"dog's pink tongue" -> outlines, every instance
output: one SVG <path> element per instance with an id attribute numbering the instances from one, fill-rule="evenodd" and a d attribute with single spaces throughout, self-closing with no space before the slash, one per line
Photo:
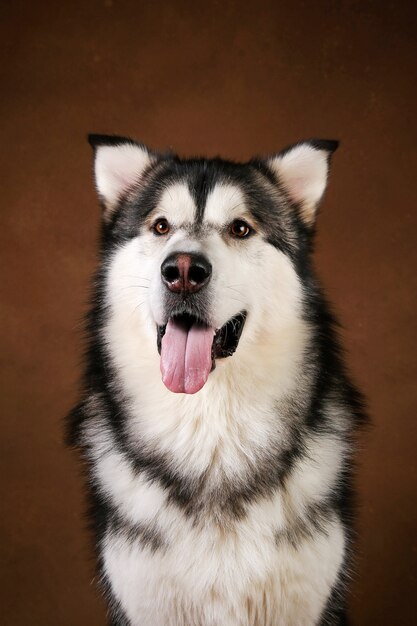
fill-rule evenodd
<path id="1" fill-rule="evenodd" d="M 194 394 L 202 388 L 207 380 L 212 367 L 212 346 L 214 335 L 214 329 L 194 324 L 188 329 L 171 319 L 168 323 L 161 344 L 161 366 L 162 379 L 166 387 L 172 392 Z"/>

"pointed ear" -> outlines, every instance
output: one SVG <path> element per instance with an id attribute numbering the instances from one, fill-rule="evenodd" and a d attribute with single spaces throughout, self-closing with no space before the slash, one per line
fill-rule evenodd
<path id="1" fill-rule="evenodd" d="M 139 181 L 144 172 L 152 163 L 156 161 L 156 157 L 144 146 L 128 138 L 122 137 L 90 134 L 87 139 L 94 150 L 94 169 L 96 188 L 100 199 L 104 207 L 104 219 L 108 219 L 122 197 L 133 185 Z"/>
<path id="2" fill-rule="evenodd" d="M 326 187 L 331 155 L 339 145 L 337 141 L 329 140 L 307 140 L 294 145 L 268 160 L 268 164 L 277 177 L 279 183 L 288 194 L 292 201 L 299 205 L 300 215 L 305 224 L 310 227 L 314 224 L 317 208 Z"/>

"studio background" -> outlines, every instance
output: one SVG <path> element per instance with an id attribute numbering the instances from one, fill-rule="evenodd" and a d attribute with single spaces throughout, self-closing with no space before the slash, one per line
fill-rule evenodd
<path id="1" fill-rule="evenodd" d="M 151 2 L 114 0 L 58 2 L 13 0 L 1 3 L 1 177 L 3 182 L 1 214 L 1 453 L 1 622 L 10 626 L 99 626 L 105 623 L 105 608 L 94 587 L 90 537 L 86 530 L 79 459 L 63 446 L 63 418 L 76 399 L 82 347 L 81 322 L 95 260 L 100 213 L 93 188 L 91 153 L 84 136 L 90 131 L 131 135 L 157 149 L 172 148 L 184 155 L 205 154 L 246 160 L 253 154 L 271 154 L 300 139 L 312 137 L 341 139 L 318 222 L 316 266 L 343 327 L 342 333 L 352 374 L 367 396 L 374 427 L 362 437 L 357 480 L 360 506 L 357 572 L 350 598 L 353 625 L 404 626 L 415 623 L 417 546 L 416 535 L 416 336 L 415 311 L 416 276 L 415 145 L 415 16 L 412 3 L 379 1 L 279 0 L 272 2 Z"/>

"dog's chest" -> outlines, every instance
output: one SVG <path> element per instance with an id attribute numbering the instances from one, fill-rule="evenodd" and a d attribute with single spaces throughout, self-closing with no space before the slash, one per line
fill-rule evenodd
<path id="1" fill-rule="evenodd" d="M 283 523 L 279 496 L 252 508 L 245 519 L 225 527 L 219 526 L 212 518 L 203 519 L 197 524 L 169 505 L 165 505 L 151 525 L 144 519 L 128 533 L 109 531 L 103 545 L 104 570 L 118 601 L 134 626 L 272 626 L 310 626 L 317 623 L 336 579 L 344 556 L 344 535 L 340 524 L 334 517 L 324 531 L 302 537 L 294 543 L 285 539 L 280 540 L 278 530 Z M 149 493 L 144 495 L 150 508 Z"/>
<path id="2" fill-rule="evenodd" d="M 102 545 L 104 570 L 116 597 L 133 626 L 278 626 L 310 626 L 318 621 L 342 563 L 344 554 L 344 535 L 340 524 L 335 517 L 329 519 L 323 532 L 301 533 L 299 537 L 287 536 L 291 516 L 302 506 L 290 489 L 283 493 L 279 488 L 271 495 L 256 499 L 245 508 L 245 514 L 237 519 L 214 505 L 203 510 L 196 519 L 170 499 L 169 492 L 155 481 L 134 473 L 126 459 L 114 449 L 104 455 L 96 466 L 96 477 L 127 526 L 109 531 Z"/>
<path id="3" fill-rule="evenodd" d="M 287 483 L 285 491 L 278 485 L 261 496 L 255 492 L 245 499 L 243 509 L 234 506 L 237 492 L 241 493 L 263 461 L 262 450 L 272 449 L 276 442 L 272 437 L 272 424 L 278 441 L 285 440 L 285 429 L 265 406 L 252 407 L 250 412 L 243 409 L 230 420 L 218 408 L 224 405 L 221 398 L 211 404 L 203 419 L 191 419 L 189 406 L 177 407 L 176 419 L 163 406 L 154 411 L 152 420 L 140 426 L 147 442 L 153 441 L 159 453 L 169 452 L 177 472 L 186 476 L 205 476 L 196 511 L 193 498 L 189 510 L 173 497 L 172 489 L 145 472 L 137 473 L 125 455 L 101 432 L 102 447 L 97 443 L 101 438 L 92 432 L 91 441 L 96 441 L 94 477 L 124 523 L 109 530 L 102 544 L 104 571 L 114 594 L 133 626 L 310 626 L 318 621 L 344 558 L 344 537 L 341 525 L 335 517 L 328 518 L 323 533 L 312 527 L 294 537 L 290 526 L 307 507 L 331 487 L 341 451 L 323 441 L 317 449 L 310 445 L 312 459 L 295 467 L 292 480 Z M 267 464 L 262 480 L 267 480 Z"/>

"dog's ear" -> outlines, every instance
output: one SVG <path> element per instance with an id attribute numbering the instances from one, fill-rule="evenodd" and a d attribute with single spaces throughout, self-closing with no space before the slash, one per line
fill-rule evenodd
<path id="1" fill-rule="evenodd" d="M 125 137 L 90 134 L 87 139 L 94 150 L 94 171 L 96 188 L 104 209 L 104 219 L 108 220 L 123 195 L 139 181 L 146 169 L 156 161 L 156 156 L 148 150 L 145 146 Z"/>
<path id="2" fill-rule="evenodd" d="M 312 227 L 314 223 L 318 205 L 326 188 L 331 156 L 339 145 L 337 141 L 329 140 L 307 140 L 291 146 L 268 160 L 268 164 L 276 176 L 280 185 L 299 208 L 300 217 L 308 227 Z"/>

